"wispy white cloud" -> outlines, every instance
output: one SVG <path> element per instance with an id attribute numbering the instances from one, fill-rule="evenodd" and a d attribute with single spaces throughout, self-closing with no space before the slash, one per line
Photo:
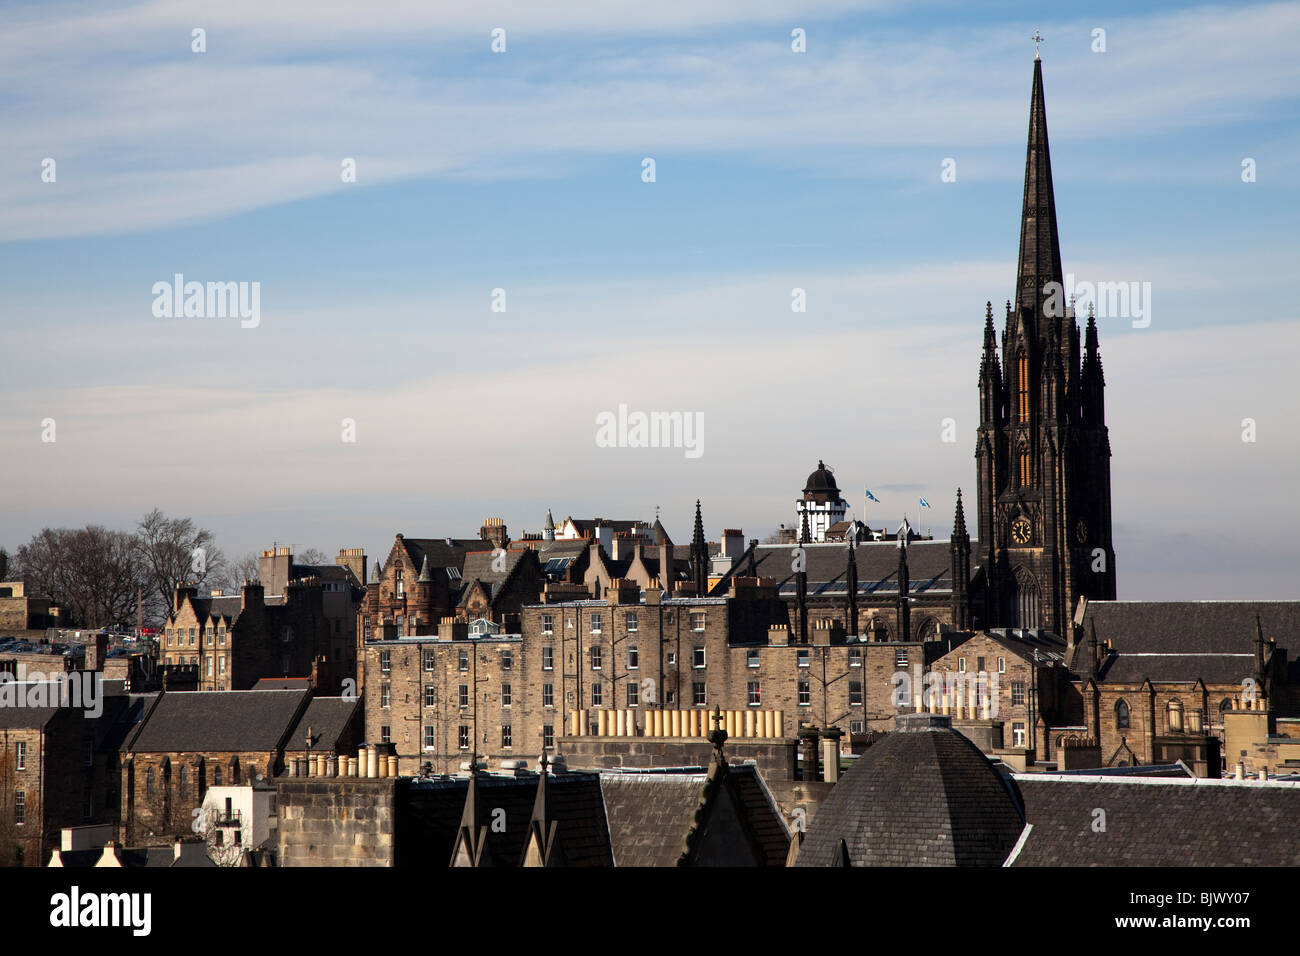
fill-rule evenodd
<path id="1" fill-rule="evenodd" d="M 553 328 L 579 300 L 591 318 L 618 314 L 623 327 L 616 349 L 592 331 L 499 366 L 482 324 L 451 341 L 431 331 L 349 341 L 346 356 L 313 349 L 271 369 L 229 361 L 230 354 L 286 355 L 299 340 L 325 340 L 305 313 L 283 327 L 222 331 L 199 325 L 205 340 L 190 344 L 195 361 L 184 376 L 161 374 L 128 383 L 84 386 L 66 381 L 9 395 L 0 416 L 0 457 L 25 464 L 9 478 L 7 491 L 25 510 L 2 518 L 0 535 L 17 542 L 76 501 L 88 520 L 141 513 L 155 504 L 178 511 L 229 514 L 217 528 L 237 551 L 263 545 L 266 534 L 319 542 L 321 535 L 368 534 L 367 547 L 388 531 L 465 533 L 490 511 L 519 528 L 539 525 L 538 501 L 643 516 L 661 504 L 670 527 L 688 527 L 688 504 L 702 496 L 711 527 L 740 526 L 757 536 L 787 520 L 798 485 L 820 456 L 832 464 L 857 504 L 860 486 L 914 485 L 935 505 L 934 530 L 946 534 L 955 487 L 972 488 L 979 322 L 900 322 L 908 290 L 929 286 L 942 298 L 964 296 L 1004 278 L 1005 266 L 975 262 L 951 271 L 920 269 L 896 276 L 813 277 L 809 313 L 792 319 L 786 277 L 750 289 L 731 283 L 649 293 L 640 284 L 553 291 L 526 310 L 527 322 Z M 1112 448 L 1115 523 L 1125 596 L 1205 596 L 1190 586 L 1218 574 L 1247 578 L 1259 592 L 1288 593 L 1294 564 L 1273 557 L 1250 566 L 1222 540 L 1276 540 L 1275 528 L 1296 523 L 1290 479 L 1300 468 L 1300 442 L 1293 424 L 1300 412 L 1288 365 L 1300 344 L 1300 316 L 1284 322 L 1143 330 L 1103 336 Z M 704 457 L 688 460 L 680 449 L 600 449 L 595 444 L 595 415 L 624 403 L 633 409 L 704 413 Z M 916 503 L 901 492 L 873 507 L 872 520 L 895 522 Z M 883 306 L 839 324 L 839 302 L 860 302 L 864 291 Z M 348 512 L 380 484 L 390 513 Z M 357 380 L 352 369 L 379 367 L 385 349 L 402 372 Z M 396 360 L 393 341 L 423 362 L 422 374 Z M 41 444 L 39 422 L 56 418 L 58 443 Z M 1241 442 L 1241 419 L 1257 419 L 1258 442 Z M 956 420 L 958 442 L 941 442 L 943 418 Z M 344 417 L 357 421 L 357 443 L 340 440 Z M 785 331 L 773 328 L 779 310 L 785 309 Z M 1158 544 L 1182 541 L 1175 556 Z"/>
<path id="2" fill-rule="evenodd" d="M 278 4 L 236 3 L 211 12 L 208 53 L 188 52 L 195 10 L 158 3 L 24 19 L 11 13 L 0 37 L 0 79 L 11 92 L 13 124 L 0 165 L 0 236 L 20 238 L 128 231 L 223 215 L 340 189 L 339 160 L 350 155 L 360 160 L 359 187 L 412 177 L 547 174 L 553 157 L 740 150 L 772 160 L 853 169 L 860 175 L 932 180 L 937 155 L 961 156 L 964 179 L 1012 175 L 987 160 L 984 150 L 1021 138 L 1027 91 L 1025 41 L 1002 27 L 936 28 L 926 36 L 883 29 L 866 35 L 814 27 L 808 54 L 790 53 L 786 15 L 777 4 L 582 4 L 548 7 L 401 4 L 379 16 L 348 3 L 318 5 L 309 18 Z M 1095 175 L 1150 177 L 1158 163 L 1129 158 L 1124 147 L 1151 135 L 1261 117 L 1300 86 L 1300 7 L 1272 4 L 1118 18 L 1110 23 L 1108 53 L 1089 52 L 1090 22 L 1058 22 L 1051 31 L 1049 90 L 1054 140 L 1111 145 L 1112 158 Z M 508 14 L 518 34 L 503 57 L 487 52 L 487 25 Z M 795 9 L 824 19 L 853 5 L 828 1 Z M 39 162 L 48 155 L 61 162 L 58 184 L 40 183 Z M 755 39 L 754 22 L 771 24 L 771 39 Z M 745 31 L 702 29 L 745 19 Z"/>

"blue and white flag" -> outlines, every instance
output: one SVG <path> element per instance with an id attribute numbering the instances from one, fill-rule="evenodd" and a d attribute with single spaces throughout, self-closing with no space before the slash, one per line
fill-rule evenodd
<path id="1" fill-rule="evenodd" d="M 866 497 L 869 501 L 873 501 L 879 503 L 879 499 L 872 494 L 869 489 L 864 489 L 865 491 Z"/>
<path id="2" fill-rule="evenodd" d="M 919 502 L 922 507 L 931 507 L 927 501 L 923 498 L 919 498 Z"/>

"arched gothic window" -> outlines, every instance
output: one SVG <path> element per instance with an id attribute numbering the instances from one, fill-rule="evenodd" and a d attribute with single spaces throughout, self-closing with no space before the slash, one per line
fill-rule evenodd
<path id="1" fill-rule="evenodd" d="M 1040 592 L 1036 581 L 1028 571 L 1021 568 L 1016 571 L 1015 600 L 1016 626 L 1022 628 L 1035 628 L 1040 626 Z"/>
<path id="2" fill-rule="evenodd" d="M 1025 423 L 1029 421 L 1029 373 L 1028 358 L 1023 350 L 1018 353 L 1017 368 L 1018 422 Z"/>
<path id="3" fill-rule="evenodd" d="M 1117 731 L 1127 730 L 1130 726 L 1130 711 L 1129 706 L 1125 700 L 1121 699 L 1115 703 L 1115 725 Z"/>

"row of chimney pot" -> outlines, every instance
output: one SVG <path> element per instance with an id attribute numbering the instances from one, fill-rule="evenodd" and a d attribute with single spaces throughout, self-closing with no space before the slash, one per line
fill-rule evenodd
<path id="1" fill-rule="evenodd" d="M 662 710 L 580 709 L 570 713 L 570 733 L 574 736 L 627 737 L 707 737 L 714 727 L 712 710 Z M 722 728 L 730 738 L 779 738 L 783 736 L 784 712 L 779 710 L 730 710 L 721 712 Z"/>
<path id="2" fill-rule="evenodd" d="M 380 748 L 373 746 L 360 748 L 356 757 L 320 753 L 304 757 L 293 757 L 287 761 L 288 776 L 293 777 L 352 777 L 385 778 L 398 776 L 398 758 L 395 754 L 381 753 Z"/>

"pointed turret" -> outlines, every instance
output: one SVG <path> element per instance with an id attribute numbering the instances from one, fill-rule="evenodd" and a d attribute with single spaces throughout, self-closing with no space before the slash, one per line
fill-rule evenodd
<path id="1" fill-rule="evenodd" d="M 899 532 L 900 536 L 898 577 L 898 620 L 899 640 L 905 642 L 910 641 L 910 576 L 908 567 L 907 556 L 906 538 L 910 529 L 904 520 L 904 525 Z"/>
<path id="2" fill-rule="evenodd" d="M 1261 697 L 1267 697 L 1266 686 L 1267 673 L 1265 663 L 1265 641 L 1262 629 L 1262 623 L 1258 614 L 1256 616 L 1257 633 L 1255 653 L 1255 679 L 1257 687 L 1257 694 Z"/>
<path id="3" fill-rule="evenodd" d="M 859 616 L 858 605 L 858 587 L 859 583 L 856 559 L 856 529 L 851 529 L 848 535 L 846 580 L 847 604 L 847 615 L 849 634 L 855 637 L 858 633 Z"/>
<path id="4" fill-rule="evenodd" d="M 1041 61 L 1036 58 L 1031 97 L 1017 284 L 1017 306 L 1022 315 L 1029 309 L 1040 336 L 1046 331 L 1037 320 L 1043 318 L 1043 287 L 1048 282 L 1064 283 L 1059 243 L 1045 109 Z M 1058 323 L 1064 320 L 1064 302 L 1057 317 Z"/>
<path id="5" fill-rule="evenodd" d="M 709 560 L 708 547 L 703 528 L 701 506 L 700 502 L 697 498 L 693 536 L 690 551 L 691 568 L 697 595 L 702 597 L 708 594 L 708 580 Z"/>
<path id="6" fill-rule="evenodd" d="M 968 629 L 971 623 L 968 590 L 970 575 L 970 540 L 967 530 L 960 487 L 957 491 L 954 522 L 950 546 L 950 565 L 952 580 L 952 618 L 954 626 L 962 630 Z"/>
<path id="7" fill-rule="evenodd" d="M 546 519 L 543 528 L 543 539 L 547 541 L 554 541 L 556 529 L 551 510 L 548 508 Z"/>
<path id="8" fill-rule="evenodd" d="M 988 379 L 1001 380 L 1001 373 L 997 350 L 997 338 L 994 324 L 991 301 L 986 301 L 986 321 L 984 331 L 984 340 L 980 371 L 981 381 Z"/>
<path id="9" fill-rule="evenodd" d="M 800 570 L 796 574 L 798 623 L 799 629 L 799 643 L 808 644 L 807 572 L 806 574 L 807 552 L 804 546 L 810 542 L 806 512 L 802 516 L 799 549 L 803 552 L 799 566 Z"/>
<path id="10" fill-rule="evenodd" d="M 1085 426 L 1097 426 L 1104 425 L 1104 374 L 1099 351 L 1099 342 L 1094 309 L 1090 303 L 1088 321 L 1085 334 L 1085 347 L 1081 375 L 1081 401 L 1083 422 Z"/>
<path id="11" fill-rule="evenodd" d="M 432 583 L 432 577 L 427 553 L 424 557 L 420 573 L 417 579 L 417 583 Z"/>

